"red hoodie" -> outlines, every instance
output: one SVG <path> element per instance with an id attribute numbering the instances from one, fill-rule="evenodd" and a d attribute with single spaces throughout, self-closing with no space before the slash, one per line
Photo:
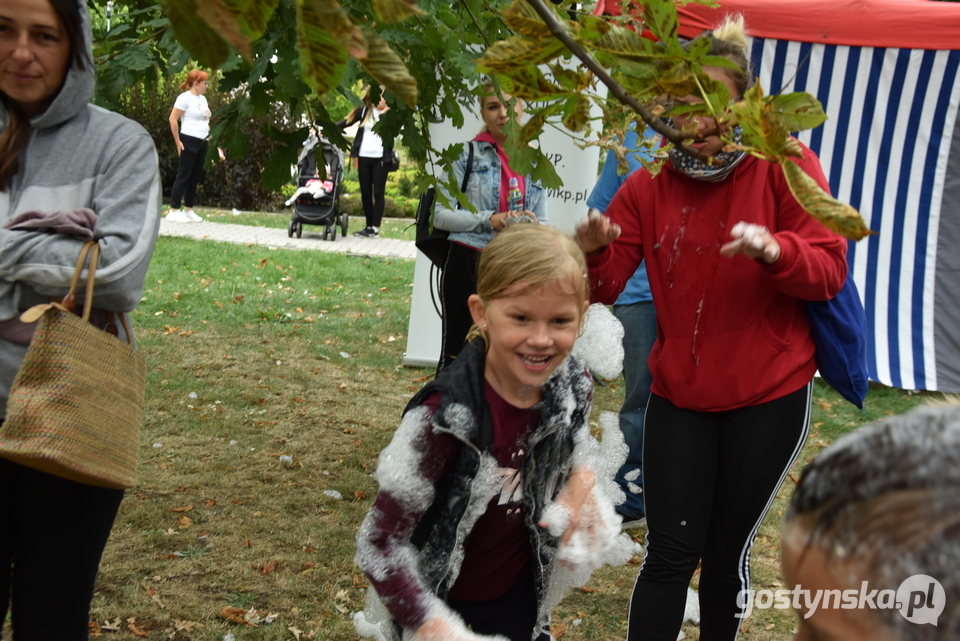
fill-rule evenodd
<path id="1" fill-rule="evenodd" d="M 642 170 L 635 172 L 618 191 L 605 213 L 622 228 L 621 236 L 604 251 L 588 258 L 593 300 L 611 305 L 644 258 L 656 310 L 658 337 L 647 362 L 653 375 L 652 392 L 683 408 L 701 411 L 718 411 L 768 402 L 802 388 L 816 372 L 813 344 L 802 300 L 829 300 L 841 289 L 847 275 L 846 240 L 827 229 L 803 210 L 789 190 L 781 167 L 749 156 L 722 183 L 695 181 L 666 164 L 657 178 Z M 729 230 L 739 221 L 765 225 L 780 243 L 781 255 L 773 266 L 739 255 L 729 258 L 719 255 L 719 246 L 731 240 Z M 805 158 L 796 162 L 826 190 L 830 191 L 815 153 L 801 144 Z"/>

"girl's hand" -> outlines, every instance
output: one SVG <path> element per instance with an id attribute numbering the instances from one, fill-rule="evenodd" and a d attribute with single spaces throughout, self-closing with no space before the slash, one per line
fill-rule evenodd
<path id="1" fill-rule="evenodd" d="M 588 501 L 592 500 L 591 491 L 594 487 L 595 479 L 593 472 L 587 469 L 578 468 L 573 471 L 567 482 L 554 502 L 563 506 L 569 515 L 569 520 L 566 524 L 566 528 L 561 538 L 561 545 L 567 544 L 575 531 L 581 526 L 581 518 Z M 541 521 L 539 525 L 545 528 L 549 528 L 549 522 Z"/>
<path id="2" fill-rule="evenodd" d="M 180 156 L 184 148 L 183 144 L 180 140 L 176 140 L 175 142 L 176 144 L 178 158 Z"/>
<path id="3" fill-rule="evenodd" d="M 467 629 L 460 619 L 454 620 L 440 615 L 426 619 L 412 634 L 413 641 L 508 641 L 500 635 L 490 636 L 477 634 Z"/>
<path id="4" fill-rule="evenodd" d="M 731 257 L 738 254 L 742 254 L 750 258 L 759 259 L 768 264 L 773 264 L 779 259 L 781 251 L 779 243 L 764 226 L 740 221 L 731 229 L 731 236 L 734 240 L 723 245 L 720 249 L 721 255 Z"/>
<path id="5" fill-rule="evenodd" d="M 619 237 L 621 230 L 618 224 L 613 223 L 605 216 L 601 214 L 595 209 L 591 209 L 586 218 L 577 225 L 574 238 L 584 253 L 588 255 L 598 253 Z"/>

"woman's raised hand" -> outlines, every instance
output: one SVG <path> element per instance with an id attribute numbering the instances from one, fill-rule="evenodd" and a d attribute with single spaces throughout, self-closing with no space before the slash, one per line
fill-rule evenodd
<path id="1" fill-rule="evenodd" d="M 731 233 L 733 240 L 723 245 L 720 250 L 721 255 L 730 257 L 738 254 L 742 254 L 750 258 L 761 260 L 768 264 L 774 264 L 779 258 L 781 250 L 779 243 L 766 227 L 740 221 L 732 228 Z"/>
<path id="2" fill-rule="evenodd" d="M 594 209 L 590 209 L 586 218 L 579 223 L 576 228 L 574 238 L 585 254 L 593 254 L 599 252 L 615 240 L 620 234 L 621 230 L 619 226 Z"/>

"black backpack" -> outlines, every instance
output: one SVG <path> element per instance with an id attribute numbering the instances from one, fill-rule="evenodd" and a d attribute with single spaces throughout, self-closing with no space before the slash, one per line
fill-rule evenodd
<path id="1" fill-rule="evenodd" d="M 448 242 L 449 231 L 437 228 L 433 225 L 432 217 L 436 195 L 435 188 L 431 187 L 421 195 L 416 214 L 416 226 L 415 245 L 438 269 L 442 269 L 445 258 Z M 469 149 L 467 163 L 461 186 L 461 192 L 465 191 L 471 172 L 474 153 L 474 146 L 472 142 L 468 142 Z"/>

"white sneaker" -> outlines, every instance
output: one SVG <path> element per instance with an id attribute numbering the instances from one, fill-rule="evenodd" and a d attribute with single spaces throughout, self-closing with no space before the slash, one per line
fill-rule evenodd
<path id="1" fill-rule="evenodd" d="M 192 208 L 183 210 L 185 215 L 190 219 L 190 222 L 202 222 L 204 219 L 197 214 Z"/>
<path id="2" fill-rule="evenodd" d="M 190 223 L 194 220 L 188 216 L 184 211 L 177 209 L 171 209 L 167 214 L 165 218 L 167 221 L 179 223 Z"/>

